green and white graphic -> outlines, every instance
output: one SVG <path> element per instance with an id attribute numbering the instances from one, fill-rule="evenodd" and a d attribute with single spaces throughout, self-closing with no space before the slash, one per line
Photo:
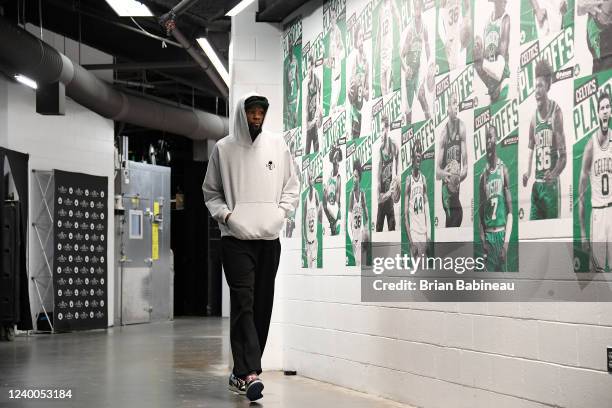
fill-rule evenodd
<path id="1" fill-rule="evenodd" d="M 303 36 L 302 57 L 302 110 L 302 127 L 304 147 L 304 154 L 308 155 L 320 151 L 320 146 L 322 142 L 322 126 L 324 114 L 323 99 L 323 69 L 325 58 L 325 44 L 322 24 L 323 18 L 322 7 L 318 7 L 303 18 L 302 23 Z"/>
<path id="2" fill-rule="evenodd" d="M 552 71 L 551 81 L 555 83 L 561 81 L 573 79 L 576 70 L 575 63 L 574 26 L 569 26 L 554 36 L 544 40 L 538 40 L 532 43 L 523 46 L 520 59 L 521 63 L 519 73 L 519 101 L 522 105 L 536 90 L 536 67 L 539 61 L 544 60 L 547 62 Z"/>
<path id="3" fill-rule="evenodd" d="M 304 184 L 301 168 L 302 158 L 301 160 L 302 152 L 302 135 L 301 128 L 300 127 L 284 132 L 284 139 L 291 153 L 295 167 L 295 171 L 299 178 L 300 186 L 300 190 L 301 192 Z M 285 222 L 284 231 L 282 235 L 286 238 L 295 238 L 299 237 L 298 233 L 301 222 L 300 202 L 294 211 L 289 213 Z"/>
<path id="4" fill-rule="evenodd" d="M 557 33 L 525 45 L 521 54 L 521 68 L 519 72 L 520 131 L 519 150 L 520 154 L 519 167 L 520 180 L 519 197 L 519 219 L 524 222 L 521 228 L 521 237 L 526 239 L 567 237 L 571 221 L 571 161 L 568 157 L 568 148 L 572 145 L 571 124 L 572 100 L 567 96 L 571 94 L 574 75 L 577 70 L 575 64 L 574 27 L 571 25 Z M 532 224 L 527 221 L 539 221 Z"/>
<path id="5" fill-rule="evenodd" d="M 319 153 L 314 153 L 303 157 L 302 174 L 303 183 L 301 196 L 302 218 L 302 266 L 306 268 L 322 268 L 323 264 L 323 210 L 322 199 L 323 187 L 322 183 L 323 171 L 323 156 Z"/>
<path id="6" fill-rule="evenodd" d="M 494 104 L 499 101 L 509 100 L 516 97 L 516 74 L 518 67 L 520 48 L 519 22 L 520 18 L 520 3 L 516 2 L 509 2 L 505 0 L 493 0 L 488 2 L 479 2 L 475 12 L 473 57 L 476 74 L 475 88 L 476 94 L 483 104 Z"/>
<path id="7" fill-rule="evenodd" d="M 324 162 L 323 171 L 324 176 L 323 180 L 324 184 L 322 198 L 324 217 L 324 236 L 326 234 L 325 245 L 329 247 L 337 247 L 343 243 L 343 238 L 342 233 L 345 222 L 344 211 L 346 204 L 343 194 L 345 170 L 346 130 L 346 116 L 343 111 L 332 117 L 326 119 L 323 125 L 323 140 L 322 153 Z"/>
<path id="8" fill-rule="evenodd" d="M 610 96 L 612 92 L 612 71 L 608 70 L 595 75 L 584 77 L 574 81 L 574 101 L 573 122 L 575 141 L 573 147 L 573 173 L 574 221 L 573 226 L 574 248 L 574 268 L 576 272 L 598 272 L 609 271 L 612 264 L 612 184 L 612 148 L 610 140 Z"/>
<path id="9" fill-rule="evenodd" d="M 436 105 L 434 120 L 436 140 L 435 165 L 435 211 L 432 215 L 436 226 L 436 236 L 441 241 L 465 241 L 465 236 L 471 236 L 473 222 L 470 209 L 472 200 L 473 183 L 472 168 L 474 161 L 473 151 L 469 138 L 473 131 L 473 110 L 477 103 L 474 93 L 474 81 L 475 71 L 472 64 L 460 70 L 456 70 L 439 77 L 436 86 Z"/>
<path id="10" fill-rule="evenodd" d="M 373 168 L 372 188 L 374 205 L 372 217 L 375 227 L 372 241 L 383 242 L 399 242 L 401 235 L 399 226 L 401 211 L 399 203 L 401 190 L 401 173 L 399 155 L 401 136 L 401 125 L 402 121 L 401 106 L 401 93 L 397 91 L 380 98 L 374 103 L 372 115 L 372 146 L 373 154 L 372 158 Z"/>
<path id="11" fill-rule="evenodd" d="M 283 87 L 284 91 L 284 110 L 283 116 L 284 130 L 293 129 L 301 125 L 301 120 L 302 109 L 301 105 L 302 65 L 302 23 L 301 19 L 297 19 L 289 24 L 283 35 L 282 41 L 283 45 L 284 69 Z"/>
<path id="12" fill-rule="evenodd" d="M 574 21 L 574 13 L 575 7 L 574 0 L 521 0 L 521 23 L 520 27 L 521 31 L 521 44 L 528 43 L 532 41 L 545 38 L 551 35 L 557 34 L 563 29 L 573 25 Z"/>
<path id="13" fill-rule="evenodd" d="M 372 18 L 373 91 L 375 98 L 385 95 L 400 89 L 400 75 L 401 65 L 399 56 L 400 52 L 399 46 L 402 27 L 401 28 L 402 16 L 400 10 L 400 3 L 396 0 L 374 0 L 375 5 L 373 9 Z"/>
<path id="14" fill-rule="evenodd" d="M 518 150 L 519 106 L 517 98 L 474 110 L 474 122 L 473 145 L 475 153 L 474 176 L 474 240 L 476 257 L 486 256 L 487 271 L 495 272 L 518 271 L 518 208 L 517 204 L 518 190 Z"/>
<path id="15" fill-rule="evenodd" d="M 603 1 L 581 0 L 576 0 L 576 12 L 574 23 L 576 30 L 576 48 L 577 60 L 580 65 L 580 75 L 584 76 L 601 72 L 612 69 L 612 40 L 612 2 L 607 0 Z"/>
<path id="16" fill-rule="evenodd" d="M 323 6 L 323 21 L 325 56 L 323 74 L 323 94 L 324 116 L 329 116 L 345 109 L 346 91 L 346 6 L 346 0 L 326 0 Z"/>
<path id="17" fill-rule="evenodd" d="M 435 88 L 436 64 L 435 60 L 436 10 L 434 0 L 413 0 L 407 4 L 412 5 L 412 10 L 409 16 L 408 23 L 402 31 L 400 49 L 401 73 L 402 107 L 405 116 L 404 121 L 405 125 L 430 119 L 433 115 L 433 107 Z"/>
<path id="18" fill-rule="evenodd" d="M 437 25 L 435 42 L 436 54 L 436 73 L 443 74 L 456 69 L 461 69 L 473 61 L 473 36 L 475 0 L 436 0 Z"/>
<path id="19" fill-rule="evenodd" d="M 410 254 L 415 257 L 424 254 L 432 255 L 429 243 L 435 242 L 435 232 L 433 219 L 435 199 L 434 195 L 435 165 L 435 137 L 433 120 L 429 120 L 410 125 L 402 129 L 402 142 L 400 154 L 402 176 L 401 185 L 401 232 L 402 254 Z"/>
<path id="20" fill-rule="evenodd" d="M 323 48 L 322 35 L 319 35 L 313 44 L 307 42 L 304 47 L 303 66 L 305 70 L 302 89 L 303 99 L 303 126 L 304 140 L 305 144 L 304 149 L 305 154 L 309 154 L 319 151 L 320 146 L 323 115 L 322 94 Z"/>
<path id="21" fill-rule="evenodd" d="M 372 63 L 372 2 L 366 2 L 365 6 L 352 14 L 347 23 L 348 27 L 347 44 L 350 53 L 347 63 L 347 122 L 350 130 L 349 139 L 357 139 L 370 134 L 371 108 L 372 93 L 371 88 L 372 75 L 371 71 Z M 353 6 L 355 2 L 349 2 L 349 6 Z"/>
<path id="22" fill-rule="evenodd" d="M 372 180 L 372 140 L 369 135 L 361 138 L 347 141 L 347 156 L 345 169 L 346 173 L 345 177 L 347 181 L 345 189 L 347 207 L 346 208 L 346 239 L 345 243 L 346 253 L 346 266 L 371 265 L 371 256 L 372 206 L 371 192 Z"/>

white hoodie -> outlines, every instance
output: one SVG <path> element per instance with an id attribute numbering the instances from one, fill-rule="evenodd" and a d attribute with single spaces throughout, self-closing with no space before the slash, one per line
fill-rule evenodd
<path id="1" fill-rule="evenodd" d="M 299 186 L 291 154 L 282 136 L 262 130 L 253 143 L 250 135 L 244 105 L 245 99 L 256 94 L 248 94 L 239 99 L 235 109 L 233 128 L 230 134 L 217 142 L 210 157 L 203 188 L 205 202 L 211 214 L 219 223 L 222 236 L 233 236 L 239 239 L 248 240 L 262 239 L 272 240 L 278 237 L 287 213 L 294 209 L 298 201 Z M 226 226 L 224 221 L 228 213 L 232 214 Z"/>

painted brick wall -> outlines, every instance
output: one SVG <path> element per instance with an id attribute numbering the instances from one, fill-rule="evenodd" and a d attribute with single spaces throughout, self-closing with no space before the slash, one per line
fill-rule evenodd
<path id="1" fill-rule="evenodd" d="M 603 303 L 362 303 L 360 299 L 360 273 L 358 269 L 344 267 L 345 249 L 325 246 L 323 270 L 301 269 L 299 240 L 283 241 L 284 249 L 277 283 L 283 288 L 275 306 L 282 311 L 283 343 L 283 368 L 297 370 L 300 375 L 385 397 L 419 407 L 434 408 L 525 408 L 548 407 L 589 408 L 612 407 L 612 377 L 606 371 L 605 349 L 612 344 L 612 305 Z M 552 269 L 568 263 L 569 259 L 549 259 L 545 267 Z M 312 1 L 293 15 L 310 12 L 319 1 Z"/>

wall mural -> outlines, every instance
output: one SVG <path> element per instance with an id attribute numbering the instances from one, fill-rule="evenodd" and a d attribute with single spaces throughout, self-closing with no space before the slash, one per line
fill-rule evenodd
<path id="1" fill-rule="evenodd" d="M 303 195 L 298 211 L 287 221 L 286 238 L 302 236 L 303 267 L 322 267 L 324 249 L 344 248 L 347 267 L 369 262 L 372 242 L 401 242 L 403 254 L 432 254 L 431 242 L 456 242 L 472 236 L 476 255 L 487 251 L 487 271 L 514 271 L 518 269 L 518 239 L 574 238 L 574 270 L 579 271 L 608 271 L 612 263 L 612 229 L 606 225 L 612 217 L 612 192 L 608 185 L 612 174 L 612 139 L 609 134 L 612 79 L 612 0 L 496 0 L 482 1 L 468 0 L 326 0 L 286 23 L 283 37 L 284 63 L 284 132 L 301 177 Z"/>

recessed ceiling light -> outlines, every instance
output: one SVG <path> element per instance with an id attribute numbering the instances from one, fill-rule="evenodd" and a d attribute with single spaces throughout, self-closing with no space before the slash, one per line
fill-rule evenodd
<path id="1" fill-rule="evenodd" d="M 106 0 L 106 1 L 120 17 L 152 17 L 153 15 L 147 6 L 140 2 L 136 0 Z"/>
<path id="2" fill-rule="evenodd" d="M 229 87 L 229 75 L 223 64 L 209 42 L 206 37 L 202 37 L 197 39 L 198 43 L 212 63 L 223 80 Z"/>
<path id="3" fill-rule="evenodd" d="M 255 1 L 256 0 L 243 0 L 228 12 L 227 11 L 226 16 L 228 16 L 232 17 L 236 15 L 242 11 Z"/>

